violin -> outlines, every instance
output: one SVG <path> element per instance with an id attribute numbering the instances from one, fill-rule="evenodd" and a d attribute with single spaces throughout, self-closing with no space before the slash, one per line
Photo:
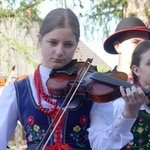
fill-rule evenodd
<path id="1" fill-rule="evenodd" d="M 120 95 L 119 87 L 112 83 L 112 84 L 105 82 L 105 78 L 104 80 L 96 80 L 100 78 L 99 74 L 100 75 L 102 74 L 105 76 L 114 76 L 115 78 L 119 78 L 122 82 L 122 80 L 127 81 L 127 76 L 125 73 L 121 72 L 97 73 L 95 66 L 90 66 L 90 67 L 86 75 L 82 81 L 78 89 L 77 90 L 76 95 L 86 95 L 89 100 L 93 100 L 97 102 L 108 102 L 114 100 L 122 95 Z M 78 73 L 85 62 L 78 62 L 75 60 L 73 60 L 69 65 L 64 68 L 60 70 L 52 70 L 51 74 L 48 76 L 50 76 L 46 83 L 48 90 L 52 97 L 56 99 L 61 98 L 59 97 L 65 98 L 73 84 L 78 75 Z M 74 88 L 75 88 L 79 82 L 78 80 Z M 88 64 L 86 63 L 84 67 L 86 68 Z M 97 77 L 95 80 L 95 76 Z"/>
<path id="2" fill-rule="evenodd" d="M 129 87 L 134 86 L 138 87 L 138 85 L 127 82 L 128 77 L 126 73 L 122 72 L 111 72 L 103 73 L 97 72 L 93 66 L 91 66 L 82 82 L 81 83 L 76 93 L 76 95 L 86 95 L 88 99 L 93 100 L 97 102 L 108 102 L 116 99 L 120 97 L 121 97 L 119 87 L 122 86 L 125 88 L 131 88 Z M 56 99 L 61 97 L 64 98 L 67 94 L 75 80 L 79 71 L 85 62 L 76 62 L 73 60 L 71 67 L 62 69 L 63 70 L 53 70 L 51 74 L 50 73 L 50 77 L 47 81 L 47 86 L 48 90 L 52 97 Z M 148 89 L 142 88 L 143 92 L 148 96 L 150 95 L 150 90 Z M 87 64 L 85 64 L 85 67 L 87 67 Z M 78 84 L 78 83 L 79 82 L 75 83 Z"/>

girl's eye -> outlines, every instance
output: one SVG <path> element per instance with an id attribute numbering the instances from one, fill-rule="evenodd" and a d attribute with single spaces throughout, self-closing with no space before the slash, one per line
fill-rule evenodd
<path id="1" fill-rule="evenodd" d="M 57 44 L 57 42 L 53 41 L 49 41 L 49 43 L 53 46 Z"/>
<path id="2" fill-rule="evenodd" d="M 73 44 L 71 43 L 66 43 L 65 46 L 67 48 L 69 48 L 73 46 Z"/>

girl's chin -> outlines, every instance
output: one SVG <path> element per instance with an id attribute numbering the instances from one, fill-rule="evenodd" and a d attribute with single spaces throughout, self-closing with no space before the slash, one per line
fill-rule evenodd
<path id="1" fill-rule="evenodd" d="M 50 62 L 44 65 L 43 63 L 43 66 L 47 67 L 51 69 L 60 69 L 64 67 L 65 65 L 66 67 L 67 62 L 60 62 L 62 63 L 54 62 Z"/>
<path id="2" fill-rule="evenodd" d="M 64 65 L 60 64 L 56 64 L 52 66 L 51 69 L 60 69 L 64 67 Z"/>

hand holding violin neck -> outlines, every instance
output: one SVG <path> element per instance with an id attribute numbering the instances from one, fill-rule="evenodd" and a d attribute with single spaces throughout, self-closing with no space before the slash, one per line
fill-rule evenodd
<path id="1" fill-rule="evenodd" d="M 91 77 L 91 79 L 102 82 L 107 83 L 111 85 L 122 86 L 125 88 L 131 88 L 132 86 L 139 87 L 138 85 L 129 83 L 129 82 L 122 80 L 122 77 L 120 75 L 118 76 L 119 78 L 114 77 L 118 75 L 114 75 L 116 74 L 120 74 L 124 76 L 124 73 L 122 72 L 115 72 L 113 76 L 112 74 L 112 76 L 108 74 L 108 75 L 104 73 L 102 73 L 94 72 Z M 143 92 L 148 96 L 150 95 L 150 90 L 145 88 L 142 88 Z"/>

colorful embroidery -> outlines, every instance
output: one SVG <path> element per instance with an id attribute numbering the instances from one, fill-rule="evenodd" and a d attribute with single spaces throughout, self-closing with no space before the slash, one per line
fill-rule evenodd
<path id="1" fill-rule="evenodd" d="M 80 132 L 81 128 L 80 126 L 75 126 L 74 128 L 73 126 L 73 131 L 77 133 Z"/>
<path id="2" fill-rule="evenodd" d="M 84 116 L 81 116 L 80 120 L 80 124 L 83 125 L 85 125 L 86 124 L 88 120 L 87 116 L 83 115 Z"/>
<path id="3" fill-rule="evenodd" d="M 140 110 L 139 115 L 139 116 L 133 126 L 131 132 L 133 133 L 134 139 L 128 144 L 127 144 L 125 149 L 128 150 L 146 150 L 150 149 L 150 127 L 149 123 L 150 119 L 150 115 L 145 111 Z"/>
<path id="4" fill-rule="evenodd" d="M 34 123 L 34 117 L 33 116 L 29 116 L 27 122 L 31 127 Z"/>
<path id="5" fill-rule="evenodd" d="M 34 121 L 34 117 L 33 116 L 29 116 L 27 120 L 27 128 L 26 126 L 27 130 L 27 139 L 30 143 L 31 142 L 35 141 L 33 142 L 41 140 L 45 133 L 45 130 L 41 130 L 39 126 L 37 124 L 33 124 L 36 123 Z"/>
<path id="6" fill-rule="evenodd" d="M 88 117 L 86 115 L 82 115 L 80 118 L 79 124 L 73 127 L 73 133 L 70 134 L 70 135 L 72 138 L 76 143 L 79 147 L 83 148 L 87 145 L 88 137 L 88 133 L 86 129 L 87 129 Z"/>

